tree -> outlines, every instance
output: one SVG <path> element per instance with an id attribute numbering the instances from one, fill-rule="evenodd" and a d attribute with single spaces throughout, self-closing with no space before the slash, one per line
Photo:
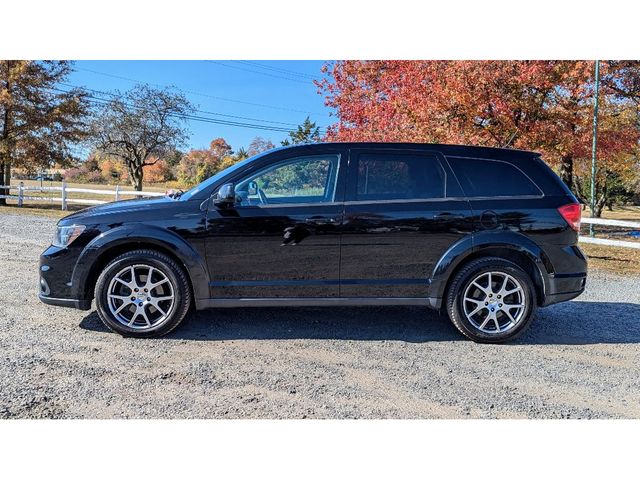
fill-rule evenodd
<path id="1" fill-rule="evenodd" d="M 233 154 L 233 150 L 224 138 L 218 138 L 211 141 L 209 146 L 209 150 L 212 156 L 219 161 L 221 159 L 226 156 L 229 156 Z"/>
<path id="2" fill-rule="evenodd" d="M 219 171 L 223 169 L 223 161 L 232 157 L 232 149 L 223 138 L 217 138 L 211 142 L 208 149 L 198 149 L 187 152 L 183 157 L 178 167 L 178 179 L 182 185 L 187 186 L 193 185 L 201 182 Z"/>
<path id="3" fill-rule="evenodd" d="M 87 95 L 79 89 L 64 90 L 57 87 L 58 83 L 64 81 L 70 71 L 70 63 L 65 61 L 29 61 L 5 60 L 0 62 L 0 184 L 10 185 L 12 167 L 20 167 L 31 171 L 41 168 L 46 168 L 55 164 L 68 165 L 74 158 L 72 146 L 83 139 L 86 133 L 86 126 L 84 119 L 88 111 Z M 0 204 L 6 204 L 5 199 L 0 199 Z"/>
<path id="4" fill-rule="evenodd" d="M 327 139 L 349 141 L 400 141 L 473 144 L 541 151 L 544 159 L 557 169 L 561 177 L 570 188 L 576 189 L 575 171 L 580 171 L 590 158 L 593 105 L 593 62 L 579 61 L 342 61 L 323 67 L 330 78 L 316 83 L 328 106 L 335 108 L 339 121 L 328 129 Z M 599 152 L 604 152 L 611 161 L 618 160 L 633 150 L 638 140 L 637 122 L 622 113 L 630 109 L 629 102 L 614 101 L 614 92 L 610 89 L 602 92 L 601 124 L 599 131 Z M 635 84 L 624 80 L 623 70 L 631 67 L 626 63 L 623 68 L 610 65 L 603 70 L 629 93 Z"/>
<path id="5" fill-rule="evenodd" d="M 98 150 L 110 156 L 120 158 L 127 167 L 131 184 L 138 191 L 142 190 L 144 167 L 153 165 L 161 158 L 172 153 L 183 144 L 187 136 L 184 126 L 185 117 L 193 111 L 193 106 L 184 96 L 169 89 L 157 89 L 141 84 L 124 93 L 117 92 L 110 101 L 97 110 L 92 126 L 93 145 Z"/>
<path id="6" fill-rule="evenodd" d="M 235 153 L 234 155 L 233 155 L 236 161 L 240 161 L 249 158 L 250 155 L 248 154 L 247 150 L 244 149 L 244 147 L 240 147 Z"/>
<path id="7" fill-rule="evenodd" d="M 248 147 L 247 152 L 248 156 L 253 156 L 268 150 L 275 148 L 275 146 L 270 139 L 264 139 L 263 137 L 257 136 L 251 142 Z"/>
<path id="8" fill-rule="evenodd" d="M 304 143 L 316 143 L 321 141 L 320 131 L 315 122 L 311 122 L 309 117 L 307 116 L 303 123 L 298 126 L 296 130 L 289 132 L 289 138 L 281 142 L 281 146 L 286 146 Z"/>

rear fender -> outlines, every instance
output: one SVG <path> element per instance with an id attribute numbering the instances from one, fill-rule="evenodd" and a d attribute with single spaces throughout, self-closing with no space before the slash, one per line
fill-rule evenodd
<path id="1" fill-rule="evenodd" d="M 436 308 L 440 308 L 449 282 L 459 267 L 466 262 L 484 256 L 500 256 L 499 252 L 507 250 L 517 253 L 512 261 L 517 262 L 517 258 L 523 256 L 527 258 L 534 267 L 533 276 L 539 295 L 539 302 L 543 302 L 549 287 L 548 270 L 545 264 L 545 254 L 537 244 L 522 234 L 511 231 L 498 231 L 492 230 L 480 232 L 464 237 L 450 247 L 443 255 L 434 268 L 429 289 L 430 304 Z M 525 270 L 529 270 L 529 265 L 521 265 Z"/>

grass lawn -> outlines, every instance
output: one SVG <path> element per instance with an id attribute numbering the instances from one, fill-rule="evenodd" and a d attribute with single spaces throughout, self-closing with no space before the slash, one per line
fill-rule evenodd
<path id="1" fill-rule="evenodd" d="M 8 200 L 9 206 L 0 206 L 0 215 L 2 212 L 15 213 L 29 215 L 42 215 L 57 218 L 61 218 L 74 211 L 89 207 L 91 205 L 85 205 L 69 203 L 67 212 L 62 210 L 60 201 L 44 201 L 42 202 L 25 200 L 21 208 L 17 207 L 17 202 L 14 200 Z M 108 202 L 114 200 L 116 196 L 79 192 L 67 192 L 67 198 L 72 199 L 88 199 L 103 200 Z M 67 187 L 72 188 L 82 188 L 100 190 L 115 190 L 115 185 L 71 183 L 67 183 Z M 53 197 L 60 198 L 61 192 L 57 191 L 36 191 L 30 190 L 24 192 L 25 196 L 44 197 Z M 156 192 L 164 193 L 169 187 L 163 184 L 144 185 L 143 191 Z M 40 181 L 34 180 L 22 180 L 25 187 L 40 187 Z M 62 182 L 45 181 L 41 183 L 43 187 L 62 187 Z M 127 191 L 134 190 L 129 184 L 121 184 L 119 189 Z M 135 196 L 120 194 L 120 200 L 138 198 Z M 12 186 L 17 186 L 20 180 L 12 180 Z M 11 195 L 16 195 L 18 190 L 11 190 Z"/>
<path id="2" fill-rule="evenodd" d="M 609 211 L 605 208 L 602 213 L 602 218 L 609 219 L 621 220 L 636 221 L 640 221 L 640 206 L 615 206 L 613 211 Z M 582 214 L 585 216 L 589 216 L 589 208 Z"/>
<path id="3" fill-rule="evenodd" d="M 19 213 L 43 215 L 60 218 L 72 212 L 91 206 L 82 204 L 68 203 L 68 211 L 62 211 L 60 201 L 44 201 L 40 202 L 33 200 L 24 200 L 22 208 L 17 208 L 17 200 L 10 199 L 8 207 L 0 207 L 0 212 L 13 208 Z M 112 195 L 104 195 L 92 193 L 78 192 L 67 192 L 67 199 L 86 199 L 101 200 L 106 202 L 115 201 L 115 193 Z M 99 190 L 108 190 L 115 191 L 115 185 L 71 183 L 67 183 L 67 188 L 81 188 Z M 25 196 L 49 198 L 54 197 L 59 199 L 61 195 L 61 191 L 35 190 L 29 190 L 24 192 Z M 164 193 L 168 188 L 165 184 L 155 184 L 153 185 L 144 185 L 143 191 Z M 24 187 L 40 187 L 40 181 L 32 180 L 23 180 Z M 45 181 L 41 183 L 43 187 L 62 187 L 62 182 Z M 129 184 L 120 184 L 120 191 L 132 191 L 133 189 Z M 137 196 L 127 195 L 120 193 L 119 198 L 122 200 L 137 198 Z M 17 186 L 20 180 L 13 180 L 11 186 Z M 11 195 L 17 195 L 17 190 L 11 190 Z"/>
<path id="4" fill-rule="evenodd" d="M 12 204 L 5 206 L 0 206 L 0 220 L 2 215 L 7 213 L 20 215 L 37 216 L 44 216 L 54 218 L 61 218 L 75 211 L 88 207 L 88 206 L 73 204 L 75 205 L 69 205 L 67 211 L 61 210 L 59 203 L 43 204 L 36 204 L 32 202 L 25 202 L 22 207 L 17 207 L 13 201 Z"/>
<path id="5" fill-rule="evenodd" d="M 92 193 L 76 192 L 67 192 L 67 198 L 74 199 L 91 199 L 109 201 L 115 200 L 115 193 L 112 195 L 104 195 Z M 67 183 L 67 188 L 81 188 L 99 190 L 106 190 L 115 191 L 115 185 L 88 184 L 74 183 Z M 61 192 L 44 190 L 43 191 L 33 190 L 24 191 L 24 196 L 47 197 L 55 197 L 60 198 Z M 145 185 L 142 191 L 157 192 L 165 192 L 168 188 L 161 184 L 155 184 L 153 185 Z M 24 187 L 40 187 L 40 182 L 35 180 L 23 180 Z M 63 182 L 43 182 L 42 187 L 61 187 Z M 133 189 L 129 184 L 120 184 L 120 191 L 132 191 Z M 135 196 L 121 194 L 120 193 L 120 200 L 135 198 Z M 13 180 L 11 186 L 17 186 L 20 181 Z M 17 195 L 17 190 L 11 190 L 11 195 Z M 53 205 L 60 207 L 60 202 L 52 202 Z M 35 201 L 25 201 L 24 203 L 34 204 Z"/>
<path id="6" fill-rule="evenodd" d="M 601 270 L 623 275 L 640 275 L 640 249 L 627 248 L 581 243 L 580 247 L 587 257 L 589 268 Z"/>
<path id="7" fill-rule="evenodd" d="M 98 184 L 76 183 L 71 183 L 67 182 L 67 187 L 80 188 L 103 190 L 103 189 L 110 190 L 115 190 L 115 184 L 110 185 Z M 16 186 L 22 181 L 26 187 L 40 187 L 40 181 L 37 180 L 17 180 L 13 179 L 11 185 Z M 167 188 L 166 184 L 161 184 L 146 185 L 142 186 L 144 191 L 165 191 Z M 61 187 L 63 182 L 46 181 L 42 181 L 42 187 Z M 120 183 L 120 190 L 133 190 L 133 187 L 127 183 Z"/>

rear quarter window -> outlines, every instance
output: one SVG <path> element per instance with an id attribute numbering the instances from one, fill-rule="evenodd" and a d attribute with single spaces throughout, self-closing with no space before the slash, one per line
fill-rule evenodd
<path id="1" fill-rule="evenodd" d="M 455 157 L 448 157 L 447 159 L 451 167 L 467 197 L 502 197 L 525 196 L 543 196 L 542 192 L 530 178 L 516 166 L 504 161 L 496 160 Z"/>

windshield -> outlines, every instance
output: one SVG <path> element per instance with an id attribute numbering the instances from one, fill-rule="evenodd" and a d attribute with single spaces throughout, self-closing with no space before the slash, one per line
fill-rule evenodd
<path id="1" fill-rule="evenodd" d="M 254 160 L 264 155 L 273 151 L 274 150 L 268 150 L 270 151 L 258 154 L 239 162 L 215 174 L 189 190 L 180 196 L 180 200 L 189 200 L 204 190 L 206 190 L 225 176 L 243 167 Z"/>

